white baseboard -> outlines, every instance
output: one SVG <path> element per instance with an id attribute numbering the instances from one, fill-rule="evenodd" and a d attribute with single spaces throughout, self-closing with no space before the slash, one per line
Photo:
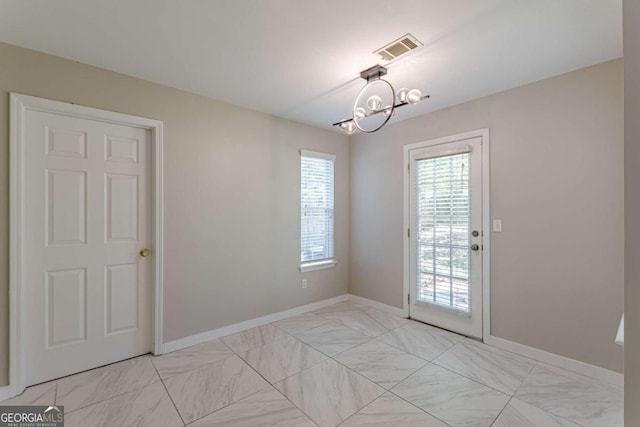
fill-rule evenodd
<path id="1" fill-rule="evenodd" d="M 356 295 L 350 294 L 348 296 L 348 300 L 359 304 L 368 306 L 393 315 L 401 317 L 406 317 L 403 309 L 396 307 L 365 298 Z"/>
<path id="2" fill-rule="evenodd" d="M 569 370 L 613 385 L 622 387 L 624 383 L 624 378 L 623 374 L 556 354 L 493 336 L 489 336 L 483 340 L 487 344 L 505 350 L 545 363 Z"/>
<path id="3" fill-rule="evenodd" d="M 7 386 L 0 386 L 0 401 L 2 401 L 10 398 L 11 396 L 12 398 L 11 389 L 11 388 L 8 384 Z"/>
<path id="4" fill-rule="evenodd" d="M 349 295 L 345 294 L 336 297 L 297 307 L 287 310 L 244 321 L 234 324 L 167 342 L 162 344 L 162 354 L 172 352 L 208 341 L 243 331 L 252 328 L 265 325 L 285 318 L 301 314 L 334 304 L 349 300 Z"/>

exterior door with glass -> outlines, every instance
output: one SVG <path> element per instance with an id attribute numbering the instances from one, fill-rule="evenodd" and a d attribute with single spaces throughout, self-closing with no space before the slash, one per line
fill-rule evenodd
<path id="1" fill-rule="evenodd" d="M 409 150 L 409 266 L 409 285 L 410 289 L 409 310 L 411 318 L 469 336 L 482 338 L 482 260 L 483 254 L 482 231 L 482 138 L 478 136 Z"/>

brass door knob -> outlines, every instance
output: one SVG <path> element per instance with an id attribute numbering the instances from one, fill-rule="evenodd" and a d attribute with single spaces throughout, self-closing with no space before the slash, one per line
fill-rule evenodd
<path id="1" fill-rule="evenodd" d="M 479 245 L 477 244 L 472 244 L 471 246 L 471 250 L 476 251 L 480 250 L 479 249 Z"/>
<path id="2" fill-rule="evenodd" d="M 139 253 L 141 257 L 148 257 L 150 253 L 150 250 L 145 248 L 146 249 L 141 249 Z"/>

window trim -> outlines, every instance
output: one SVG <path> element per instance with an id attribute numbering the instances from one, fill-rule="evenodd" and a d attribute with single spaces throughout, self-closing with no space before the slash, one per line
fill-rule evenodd
<path id="1" fill-rule="evenodd" d="M 334 168 L 334 207 L 333 205 L 334 212 L 333 219 L 334 223 L 332 240 L 333 238 L 334 254 L 333 258 L 331 258 L 303 262 L 299 260 L 299 270 L 303 273 L 323 269 L 334 268 L 337 263 L 335 259 L 335 166 Z M 299 150 L 300 157 L 308 157 L 321 159 L 331 161 L 335 163 L 336 159 L 336 155 L 334 154 L 318 152 L 304 149 Z M 300 229 L 300 237 L 302 232 Z"/>
<path id="2" fill-rule="evenodd" d="M 300 157 L 309 157 L 322 159 L 331 161 L 335 162 L 336 160 L 336 155 L 327 153 L 317 152 L 309 150 L 301 149 L 300 152 Z"/>

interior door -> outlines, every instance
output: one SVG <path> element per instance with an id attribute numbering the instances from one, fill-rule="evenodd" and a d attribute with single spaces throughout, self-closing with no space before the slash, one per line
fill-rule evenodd
<path id="1" fill-rule="evenodd" d="M 482 338 L 482 217 L 482 139 L 477 137 L 468 139 L 415 149 L 409 151 L 409 182 L 410 236 L 409 240 L 410 316 L 418 320 L 466 335 Z"/>
<path id="2" fill-rule="evenodd" d="M 47 112 L 28 110 L 26 121 L 25 175 L 26 205 L 26 272 L 24 297 L 27 309 L 23 315 L 26 365 L 25 382 L 27 386 L 146 353 L 151 350 L 152 337 L 151 308 L 151 261 L 141 249 L 148 249 L 151 241 L 150 220 L 150 131 L 142 129 Z"/>

